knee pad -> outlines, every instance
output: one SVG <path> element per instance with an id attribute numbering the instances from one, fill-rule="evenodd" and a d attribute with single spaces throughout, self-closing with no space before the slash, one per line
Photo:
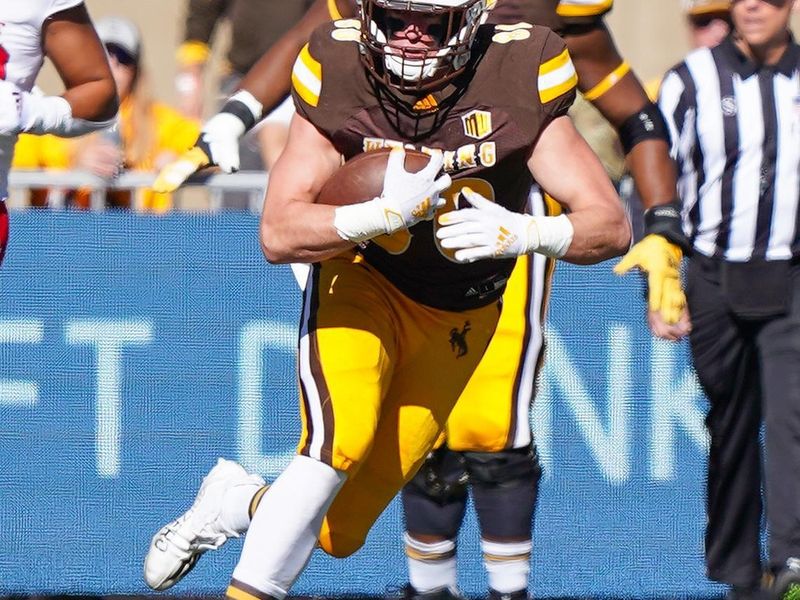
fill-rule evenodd
<path id="1" fill-rule="evenodd" d="M 467 497 L 467 476 L 464 466 L 464 460 L 460 453 L 453 452 L 442 446 L 431 454 L 415 476 L 401 491 L 407 531 L 418 534 L 435 535 L 454 539 L 457 535 L 465 512 Z"/>
<path id="2" fill-rule="evenodd" d="M 451 451 L 446 446 L 442 446 L 432 452 L 406 487 L 409 491 L 413 490 L 429 498 L 443 503 L 466 496 L 468 479 L 464 458 L 461 453 Z"/>
<path id="3" fill-rule="evenodd" d="M 507 450 L 494 453 L 463 453 L 472 487 L 475 506 L 483 536 L 496 539 L 528 539 L 531 535 L 533 518 L 538 492 L 538 485 L 542 472 L 536 449 L 532 445 L 524 448 Z"/>
<path id="4" fill-rule="evenodd" d="M 464 461 L 469 480 L 474 485 L 515 487 L 519 482 L 534 481 L 538 482 L 542 471 L 535 445 L 530 445 L 525 447 L 494 452 L 463 452 Z"/>

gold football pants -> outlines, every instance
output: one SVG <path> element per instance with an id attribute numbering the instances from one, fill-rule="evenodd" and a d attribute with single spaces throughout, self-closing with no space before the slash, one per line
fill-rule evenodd
<path id="1" fill-rule="evenodd" d="M 414 475 L 441 433 L 451 411 L 485 351 L 498 322 L 499 312 L 496 304 L 462 312 L 441 311 L 412 302 L 360 258 L 348 253 L 315 265 L 310 283 L 305 292 L 299 353 L 303 432 L 298 451 L 348 473 L 348 478 L 327 513 L 320 535 L 320 547 L 333 556 L 346 556 L 359 549 L 373 523 L 404 484 Z"/>
<path id="2" fill-rule="evenodd" d="M 503 297 L 502 313 L 496 331 L 480 364 L 475 371 L 452 412 L 446 426 L 446 443 L 450 449 L 457 451 L 492 452 L 524 447 L 531 444 L 530 411 L 535 391 L 535 382 L 543 357 L 543 325 L 555 261 L 539 254 L 518 258 Z M 559 205 L 549 197 L 543 198 L 535 189 L 530 196 L 530 213 L 536 215 L 552 215 L 560 213 Z M 436 446 L 445 442 L 443 435 Z"/>
<path id="3" fill-rule="evenodd" d="M 524 447 L 531 443 L 530 411 L 535 389 L 535 381 L 543 356 L 543 339 L 542 324 L 554 261 L 540 255 L 519 257 L 503 297 L 502 313 L 495 333 L 483 358 L 451 413 L 446 426 L 446 442 L 449 448 L 456 451 L 491 452 Z"/>

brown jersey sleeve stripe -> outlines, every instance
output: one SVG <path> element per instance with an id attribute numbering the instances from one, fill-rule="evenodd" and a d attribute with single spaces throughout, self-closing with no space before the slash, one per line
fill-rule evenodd
<path id="1" fill-rule="evenodd" d="M 302 98 L 308 105 L 315 107 L 318 105 L 321 92 L 322 82 L 322 65 L 310 53 L 308 44 L 306 44 L 300 52 L 294 64 L 291 77 L 293 88 L 300 98 Z"/>
<path id="2" fill-rule="evenodd" d="M 539 68 L 538 84 L 540 101 L 545 104 L 572 90 L 577 84 L 578 78 L 566 47 L 560 54 L 542 63 Z"/>
<path id="3" fill-rule="evenodd" d="M 556 10 L 558 15 L 564 17 L 579 17 L 596 16 L 601 15 L 607 12 L 612 8 L 613 0 L 561 0 Z"/>

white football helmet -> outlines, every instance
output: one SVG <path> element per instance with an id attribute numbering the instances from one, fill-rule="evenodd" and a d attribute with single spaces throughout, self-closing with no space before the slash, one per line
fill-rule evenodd
<path id="1" fill-rule="evenodd" d="M 469 61 L 471 49 L 479 26 L 486 21 L 490 0 L 360 0 L 360 10 L 362 29 L 363 59 L 370 72 L 379 80 L 397 90 L 406 93 L 422 92 L 439 86 L 461 73 Z M 423 16 L 427 19 L 426 34 L 436 39 L 436 46 L 426 50 L 414 49 L 406 50 L 392 44 L 393 34 L 406 28 L 409 20 Z"/>

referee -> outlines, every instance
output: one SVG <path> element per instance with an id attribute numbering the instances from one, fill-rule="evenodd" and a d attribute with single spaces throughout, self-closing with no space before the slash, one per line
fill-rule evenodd
<path id="1" fill-rule="evenodd" d="M 659 103 L 672 134 L 673 154 L 677 161 L 682 209 L 648 214 L 651 224 L 678 232 L 682 229 L 692 250 L 687 276 L 687 300 L 692 323 L 690 338 L 695 368 L 711 406 L 705 422 L 711 437 L 707 487 L 706 565 L 709 578 L 732 586 L 727 598 L 800 598 L 800 237 L 800 173 L 800 49 L 788 29 L 793 0 L 733 0 L 731 10 L 734 32 L 716 48 L 695 50 L 663 79 Z M 770 591 L 761 590 L 760 526 L 762 511 L 762 482 L 765 494 Z M 764 424 L 764 452 L 762 456 L 759 431 Z"/>

